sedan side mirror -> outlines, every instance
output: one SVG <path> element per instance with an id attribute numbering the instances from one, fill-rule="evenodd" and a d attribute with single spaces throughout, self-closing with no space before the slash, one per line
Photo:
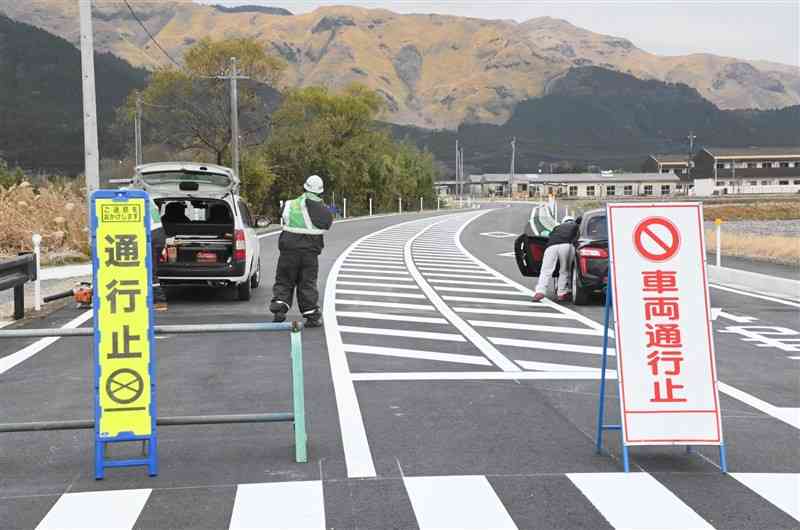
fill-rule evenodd
<path id="1" fill-rule="evenodd" d="M 272 224 L 270 219 L 267 217 L 258 217 L 256 220 L 256 227 L 259 228 L 264 228 L 268 227 Z"/>

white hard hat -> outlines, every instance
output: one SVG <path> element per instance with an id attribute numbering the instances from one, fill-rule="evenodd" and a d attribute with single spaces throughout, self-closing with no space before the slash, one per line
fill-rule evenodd
<path id="1" fill-rule="evenodd" d="M 316 194 L 322 194 L 324 190 L 323 180 L 317 175 L 310 175 L 307 179 L 304 185 L 304 189 L 309 192 Z"/>

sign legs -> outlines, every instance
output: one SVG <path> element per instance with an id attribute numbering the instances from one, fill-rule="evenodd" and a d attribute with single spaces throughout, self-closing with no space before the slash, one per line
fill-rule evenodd
<path id="1" fill-rule="evenodd" d="M 608 331 L 611 324 L 610 318 L 611 314 L 612 299 L 611 276 L 609 275 L 608 283 L 605 290 L 604 327 L 602 358 L 600 386 L 600 392 L 598 410 L 598 417 L 596 441 L 596 453 L 601 455 L 603 447 L 603 430 L 619 430 L 622 450 L 623 462 L 625 472 L 629 472 L 629 454 L 628 447 L 624 442 L 621 425 L 614 425 L 604 424 L 606 381 L 606 375 L 608 360 Z"/>

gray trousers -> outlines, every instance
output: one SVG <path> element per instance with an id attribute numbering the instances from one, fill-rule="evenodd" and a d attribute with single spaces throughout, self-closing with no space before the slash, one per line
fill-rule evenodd
<path id="1" fill-rule="evenodd" d="M 557 285 L 557 293 L 559 296 L 568 293 L 571 273 L 571 268 L 574 256 L 574 250 L 572 244 L 567 243 L 548 246 L 544 252 L 541 270 L 535 291 L 537 293 L 546 294 L 548 285 L 551 279 L 557 263 L 559 264 L 559 275 Z"/>

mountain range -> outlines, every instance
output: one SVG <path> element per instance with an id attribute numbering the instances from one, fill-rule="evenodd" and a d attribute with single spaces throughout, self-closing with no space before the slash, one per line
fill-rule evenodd
<path id="1" fill-rule="evenodd" d="M 591 32 L 559 19 L 541 17 L 522 22 L 424 14 L 398 14 L 387 10 L 328 6 L 299 16 L 278 8 L 247 6 L 230 8 L 181 2 L 130 2 L 137 16 L 170 55 L 180 61 L 183 51 L 203 36 L 249 36 L 258 39 L 268 50 L 284 59 L 288 66 L 284 82 L 287 87 L 321 85 L 337 88 L 357 80 L 379 92 L 387 103 L 382 119 L 393 124 L 452 129 L 464 124 L 502 124 L 509 120 L 517 103 L 553 93 L 560 80 L 576 67 L 596 66 L 642 79 L 684 84 L 721 109 L 774 109 L 800 104 L 800 67 L 702 54 L 666 57 L 648 53 L 626 39 Z M 170 63 L 168 58 L 156 48 L 127 6 L 115 0 L 97 0 L 94 10 L 95 43 L 98 51 L 112 53 L 134 65 L 152 68 Z M 77 2 L 60 0 L 0 0 L 0 10 L 14 19 L 40 27 L 77 45 L 79 37 Z"/>

